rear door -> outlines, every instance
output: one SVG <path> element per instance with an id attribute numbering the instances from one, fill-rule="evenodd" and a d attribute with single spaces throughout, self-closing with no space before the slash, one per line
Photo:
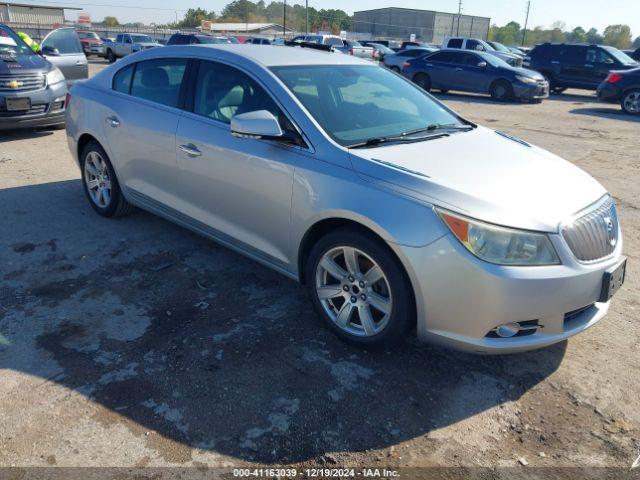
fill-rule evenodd
<path id="1" fill-rule="evenodd" d="M 50 32 L 43 40 L 41 46 L 41 50 L 47 60 L 60 69 L 68 82 L 74 82 L 74 81 L 88 78 L 88 62 L 83 50 L 82 45 L 74 28 L 62 28 Z"/>
<path id="2" fill-rule="evenodd" d="M 574 86 L 581 87 L 588 83 L 587 77 L 589 76 L 586 58 L 587 50 L 587 46 L 569 45 L 561 49 L 558 61 L 559 69 L 558 77 L 560 85 L 567 86 Z"/>
<path id="3" fill-rule="evenodd" d="M 129 65 L 119 70 L 114 77 L 110 99 L 103 119 L 105 136 L 125 188 L 132 198 L 153 207 L 159 203 L 175 207 L 177 186 L 180 182 L 177 169 L 175 149 L 175 135 L 184 99 L 183 83 L 189 61 L 185 59 L 162 58 L 144 61 Z"/>
<path id="4" fill-rule="evenodd" d="M 484 63 L 486 66 L 487 62 L 479 56 L 472 53 L 461 53 L 463 65 L 462 68 L 462 73 L 460 76 L 460 82 L 465 91 L 485 93 L 489 90 L 488 81 L 489 76 L 486 67 L 480 67 L 479 64 Z"/>
<path id="5" fill-rule="evenodd" d="M 455 63 L 458 56 L 458 52 L 445 52 L 436 53 L 425 58 L 424 61 L 425 69 L 431 80 L 432 87 L 437 89 L 450 90 L 456 88 L 455 69 L 460 67 Z"/>

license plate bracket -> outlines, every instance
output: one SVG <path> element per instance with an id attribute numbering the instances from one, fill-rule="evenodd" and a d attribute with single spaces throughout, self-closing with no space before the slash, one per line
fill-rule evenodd
<path id="1" fill-rule="evenodd" d="M 608 303 L 614 295 L 618 292 L 625 282 L 627 260 L 626 258 L 614 267 L 605 272 L 603 280 L 601 295 L 599 302 Z"/>
<path id="2" fill-rule="evenodd" d="M 27 111 L 31 109 L 31 98 L 6 98 L 6 105 L 7 111 Z"/>

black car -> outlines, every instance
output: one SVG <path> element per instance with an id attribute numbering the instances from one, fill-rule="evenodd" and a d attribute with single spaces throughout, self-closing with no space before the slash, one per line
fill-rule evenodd
<path id="1" fill-rule="evenodd" d="M 640 66 L 637 62 L 621 51 L 613 47 L 598 45 L 572 44 L 557 44 L 545 43 L 535 47 L 524 59 L 524 66 L 542 73 L 548 80 L 551 90 L 560 93 L 568 88 L 576 88 L 592 90 L 596 90 L 598 86 L 608 75 L 611 70 L 618 70 L 631 69 Z"/>
<path id="2" fill-rule="evenodd" d="M 605 102 L 619 102 L 623 110 L 627 113 L 635 115 L 640 115 L 640 68 L 620 71 L 612 71 L 606 79 L 599 86 L 597 90 L 599 100 Z"/>
<path id="3" fill-rule="evenodd" d="M 640 48 L 638 48 L 629 56 L 635 60 L 639 62 L 640 62 Z"/>
<path id="4" fill-rule="evenodd" d="M 208 44 L 214 44 L 231 43 L 225 40 L 220 39 L 220 38 L 202 34 L 181 34 L 177 33 L 177 34 L 172 35 L 167 43 L 167 46 L 174 45 Z"/>
<path id="5" fill-rule="evenodd" d="M 429 55 L 409 60 L 404 64 L 402 73 L 425 90 L 437 89 L 445 93 L 450 90 L 490 94 L 495 100 L 504 101 L 515 99 L 523 99 L 539 101 L 549 96 L 548 84 L 542 75 L 534 71 L 509 65 L 503 60 L 487 52 L 460 51 L 456 50 L 442 50 Z"/>

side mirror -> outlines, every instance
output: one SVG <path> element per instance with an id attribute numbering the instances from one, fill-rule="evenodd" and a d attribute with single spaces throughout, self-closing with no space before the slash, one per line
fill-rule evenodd
<path id="1" fill-rule="evenodd" d="M 485 50 L 483 46 L 482 45 L 478 45 L 474 48 L 478 51 L 483 51 Z"/>
<path id="2" fill-rule="evenodd" d="M 480 68 L 486 68 L 487 66 L 487 62 L 483 61 L 479 62 L 477 66 Z"/>
<path id="3" fill-rule="evenodd" d="M 609 58 L 606 58 L 604 63 L 607 64 L 613 64 L 615 63 L 613 59 Z"/>
<path id="4" fill-rule="evenodd" d="M 58 49 L 48 45 L 42 46 L 41 51 L 42 55 L 55 56 L 60 56 L 60 53 Z"/>
<path id="5" fill-rule="evenodd" d="M 274 140 L 283 138 L 284 134 L 276 117 L 271 112 L 264 110 L 260 110 L 236 115 L 231 119 L 231 134 L 236 137 L 242 138 Z"/>

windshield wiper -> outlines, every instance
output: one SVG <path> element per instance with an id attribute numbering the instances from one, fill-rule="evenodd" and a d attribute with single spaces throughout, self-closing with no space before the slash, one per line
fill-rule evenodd
<path id="1" fill-rule="evenodd" d="M 428 132 L 434 132 L 440 130 L 447 130 L 466 131 L 474 129 L 473 125 L 450 124 L 431 124 L 429 126 L 403 132 L 398 135 L 385 137 L 374 137 L 362 142 L 357 143 L 347 146 L 347 148 L 364 148 L 376 146 L 384 143 L 395 142 L 415 142 L 445 137 L 450 135 L 447 133 L 439 133 L 425 136 L 413 137 L 416 134 Z"/>

